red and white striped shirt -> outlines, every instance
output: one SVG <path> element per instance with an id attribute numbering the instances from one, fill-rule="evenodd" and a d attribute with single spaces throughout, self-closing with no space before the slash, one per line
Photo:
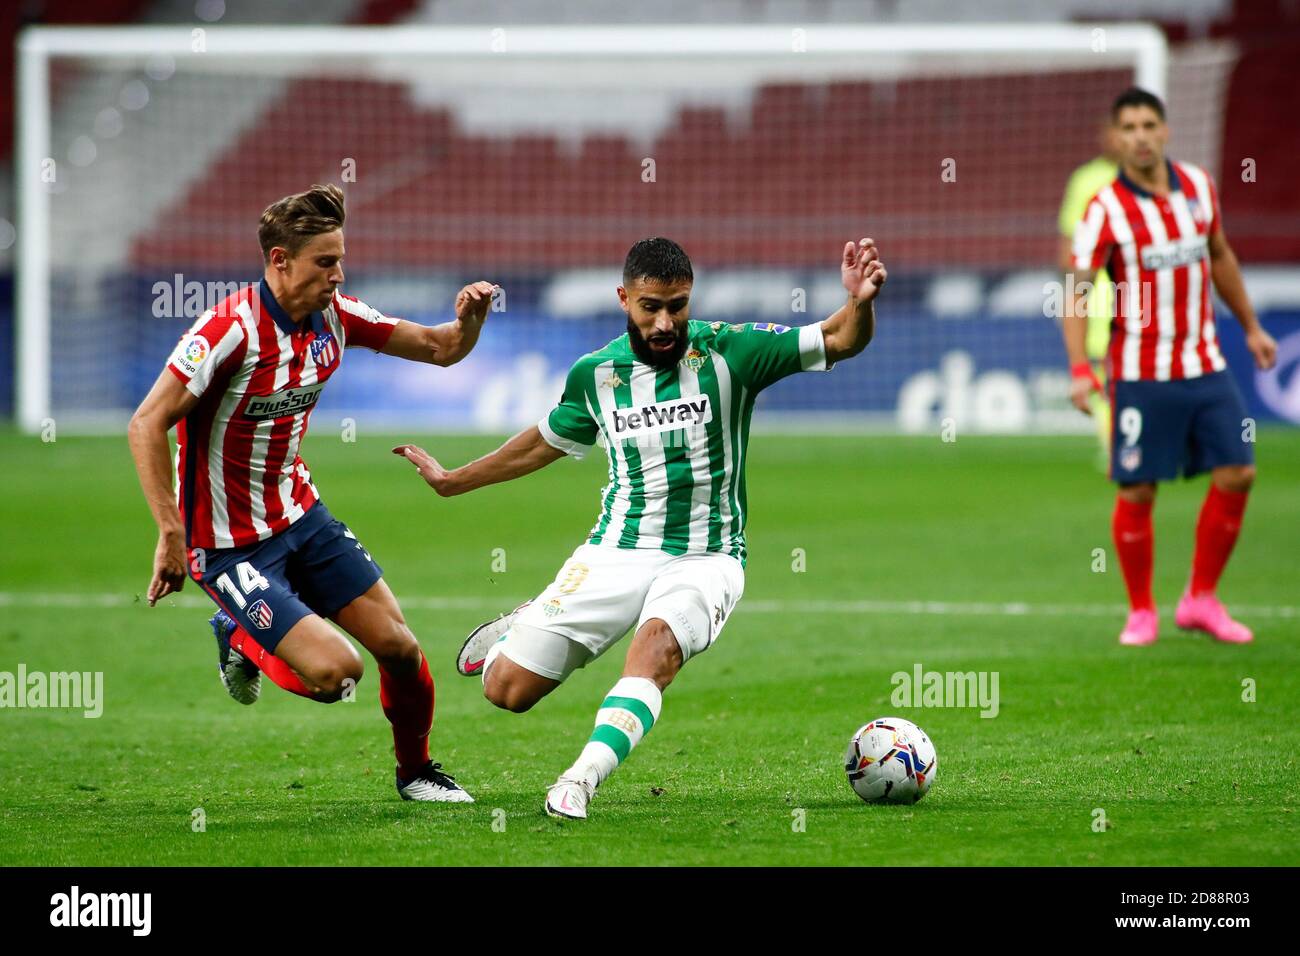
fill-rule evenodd
<path id="1" fill-rule="evenodd" d="M 350 345 L 382 350 L 398 323 L 352 297 L 336 293 L 327 309 L 295 325 L 262 281 L 237 292 L 200 317 L 179 342 L 166 366 L 200 401 L 178 426 L 177 502 L 186 527 L 188 548 L 220 549 L 247 546 L 279 534 L 304 515 L 319 497 L 298 451 L 313 408 L 324 385 L 340 366 L 342 350 Z"/>
<path id="2" fill-rule="evenodd" d="M 1106 268 L 1115 284 L 1114 307 L 1108 360 L 1111 378 L 1122 380 L 1174 380 L 1192 378 L 1227 368 L 1217 340 L 1213 311 L 1208 238 L 1221 226 L 1217 192 L 1207 172 L 1192 164 L 1169 162 L 1170 191 L 1167 197 L 1152 195 L 1122 174 L 1093 198 L 1074 233 L 1074 263 L 1077 270 Z"/>

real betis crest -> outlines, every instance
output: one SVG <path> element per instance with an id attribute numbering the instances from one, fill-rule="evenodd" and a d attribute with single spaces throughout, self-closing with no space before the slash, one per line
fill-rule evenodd
<path id="1" fill-rule="evenodd" d="M 693 372 L 698 372 L 709 359 L 706 355 L 695 348 L 691 348 L 680 362 Z"/>

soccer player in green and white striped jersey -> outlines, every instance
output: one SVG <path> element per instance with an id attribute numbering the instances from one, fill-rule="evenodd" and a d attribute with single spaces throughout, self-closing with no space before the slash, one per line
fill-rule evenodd
<path id="1" fill-rule="evenodd" d="M 485 696 L 497 706 L 521 713 L 633 630 L 623 674 L 597 710 L 595 730 L 577 760 L 548 791 L 545 808 L 553 816 L 583 819 L 592 794 L 660 718 L 663 691 L 688 659 L 712 646 L 743 591 L 747 502 L 744 468 L 755 398 L 762 389 L 795 372 L 823 370 L 864 350 L 874 333 L 874 302 L 887 274 L 872 239 L 846 243 L 840 265 L 847 303 L 821 323 L 794 329 L 772 323 L 731 324 L 689 320 L 692 266 L 682 247 L 666 238 L 636 242 L 627 256 L 618 297 L 628 317 L 627 333 L 572 365 L 561 400 L 546 417 L 485 457 L 450 471 L 422 449 L 409 444 L 393 449 L 417 466 L 422 477 L 443 497 L 527 475 L 566 455 L 582 457 L 602 438 L 610 465 L 599 518 L 587 537 L 537 599 L 471 633 L 457 661 L 461 674 L 483 674 Z"/>

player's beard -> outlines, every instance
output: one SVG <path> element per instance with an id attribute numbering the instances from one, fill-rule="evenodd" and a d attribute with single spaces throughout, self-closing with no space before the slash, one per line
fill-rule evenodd
<path id="1" fill-rule="evenodd" d="M 674 330 L 675 340 L 674 347 L 668 352 L 657 352 L 651 348 L 634 322 L 629 317 L 627 327 L 630 342 L 635 355 L 640 362 L 658 370 L 670 369 L 676 366 L 686 352 L 688 341 L 684 324 Z"/>

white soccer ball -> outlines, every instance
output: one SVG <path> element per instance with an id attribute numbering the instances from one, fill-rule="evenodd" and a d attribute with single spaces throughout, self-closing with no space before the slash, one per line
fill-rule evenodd
<path id="1" fill-rule="evenodd" d="M 852 736 L 845 758 L 845 767 L 850 785 L 863 800 L 874 803 L 915 803 L 923 797 L 933 783 L 937 767 L 937 754 L 929 738 L 918 726 L 902 718 L 881 717 L 863 726 Z"/>

